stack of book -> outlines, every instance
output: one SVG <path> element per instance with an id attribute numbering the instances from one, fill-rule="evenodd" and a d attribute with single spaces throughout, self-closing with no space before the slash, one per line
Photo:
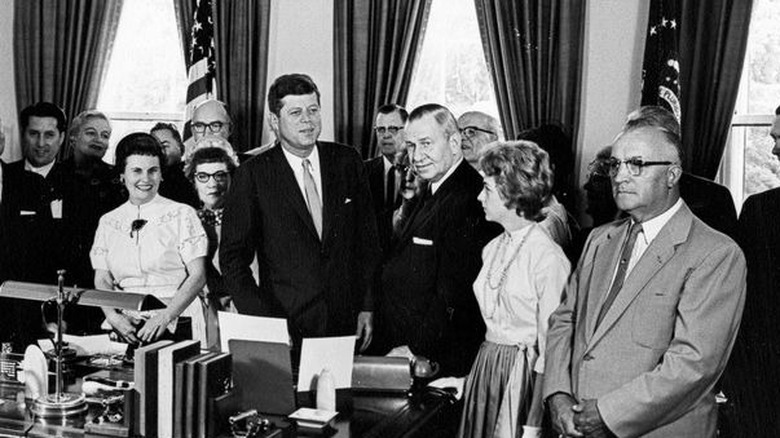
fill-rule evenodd
<path id="1" fill-rule="evenodd" d="M 175 343 L 168 341 L 161 341 L 139 348 L 135 352 L 135 368 L 134 372 L 136 405 L 135 432 L 138 436 L 165 438 L 202 438 L 216 436 L 217 421 L 213 406 L 213 399 L 225 396 L 231 392 L 232 382 L 230 353 L 201 352 L 199 340 L 188 340 Z"/>

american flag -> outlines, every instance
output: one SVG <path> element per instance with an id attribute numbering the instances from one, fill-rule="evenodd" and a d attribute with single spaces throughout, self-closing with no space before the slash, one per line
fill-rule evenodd
<path id="1" fill-rule="evenodd" d="M 215 97 L 215 54 L 212 4 L 211 0 L 198 0 L 193 22 L 190 55 L 190 65 L 188 73 L 189 84 L 187 91 L 187 103 L 185 115 L 184 140 L 186 140 L 191 136 L 190 131 L 191 120 L 194 108 L 202 101 Z"/>
<path id="2" fill-rule="evenodd" d="M 643 64 L 642 105 L 657 105 L 669 109 L 680 122 L 681 118 L 681 109 L 680 102 L 681 90 L 679 78 L 680 72 L 678 43 L 679 39 L 679 17 L 677 9 L 678 0 L 651 0 L 646 43 Z"/>

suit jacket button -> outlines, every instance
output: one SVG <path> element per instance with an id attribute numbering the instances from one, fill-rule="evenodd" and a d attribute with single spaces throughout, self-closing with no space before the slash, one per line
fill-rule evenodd
<path id="1" fill-rule="evenodd" d="M 594 357 L 592 355 L 588 354 L 586 354 L 583 358 L 584 361 L 589 361 L 594 359 Z"/>

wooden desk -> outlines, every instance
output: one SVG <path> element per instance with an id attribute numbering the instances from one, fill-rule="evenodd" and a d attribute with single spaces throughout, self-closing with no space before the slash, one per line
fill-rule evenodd
<path id="1" fill-rule="evenodd" d="M 341 438 L 373 437 L 390 438 L 410 437 L 441 438 L 455 436 L 463 403 L 453 403 L 449 398 L 422 390 L 414 397 L 354 393 L 352 403 L 352 411 L 341 415 L 335 425 L 335 431 L 331 436 Z M 67 438 L 97 437 L 103 435 L 95 435 L 84 432 L 85 423 L 100 411 L 92 408 L 86 418 L 70 419 L 63 422 L 46 422 L 39 420 L 33 420 L 23 401 L 23 387 L 0 384 L 0 396 L 4 402 L 0 406 L 0 437 L 46 437 L 59 436 Z M 299 434 L 292 432 L 286 436 L 314 436 L 310 434 Z"/>

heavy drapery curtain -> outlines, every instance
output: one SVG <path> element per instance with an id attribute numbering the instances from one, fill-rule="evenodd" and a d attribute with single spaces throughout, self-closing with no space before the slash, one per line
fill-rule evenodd
<path id="1" fill-rule="evenodd" d="M 40 101 L 49 101 L 63 107 L 70 120 L 81 111 L 95 107 L 116 33 L 123 0 L 24 0 L 15 2 L 15 15 L 14 50 L 17 102 L 19 110 Z M 69 149 L 63 147 L 61 153 Z"/>
<path id="2" fill-rule="evenodd" d="M 682 0 L 679 7 L 680 19 L 680 74 L 681 80 L 682 138 L 687 159 L 685 170 L 712 180 L 716 175 L 730 129 L 730 124 L 737 98 L 740 78 L 745 57 L 753 0 L 714 0 L 703 2 L 696 0 Z"/>
<path id="3" fill-rule="evenodd" d="M 425 26 L 430 9 L 431 0 L 372 0 L 368 1 L 334 1 L 334 43 L 335 135 L 337 141 L 356 146 L 365 158 L 374 156 L 375 144 L 372 131 L 376 108 L 387 103 L 395 103 L 403 106 L 407 98 L 412 76 L 414 63 L 422 43 Z"/>
<path id="4" fill-rule="evenodd" d="M 231 0 L 214 2 L 214 20 L 215 32 L 217 97 L 228 105 L 233 122 L 231 142 L 237 152 L 245 151 L 261 145 L 266 88 L 269 35 L 270 0 Z"/>
<path id="5" fill-rule="evenodd" d="M 582 51 L 584 38 L 585 2 L 578 0 L 475 0 L 480 31 L 488 65 L 493 81 L 503 128 L 507 138 L 514 138 L 522 130 L 546 124 L 560 125 L 574 137 L 578 118 Z"/>
<path id="6" fill-rule="evenodd" d="M 184 54 L 185 64 L 185 71 L 188 71 L 190 66 L 190 58 L 189 54 L 191 46 L 193 19 L 197 4 L 197 0 L 174 0 L 174 10 L 181 39 L 182 49 Z"/>

